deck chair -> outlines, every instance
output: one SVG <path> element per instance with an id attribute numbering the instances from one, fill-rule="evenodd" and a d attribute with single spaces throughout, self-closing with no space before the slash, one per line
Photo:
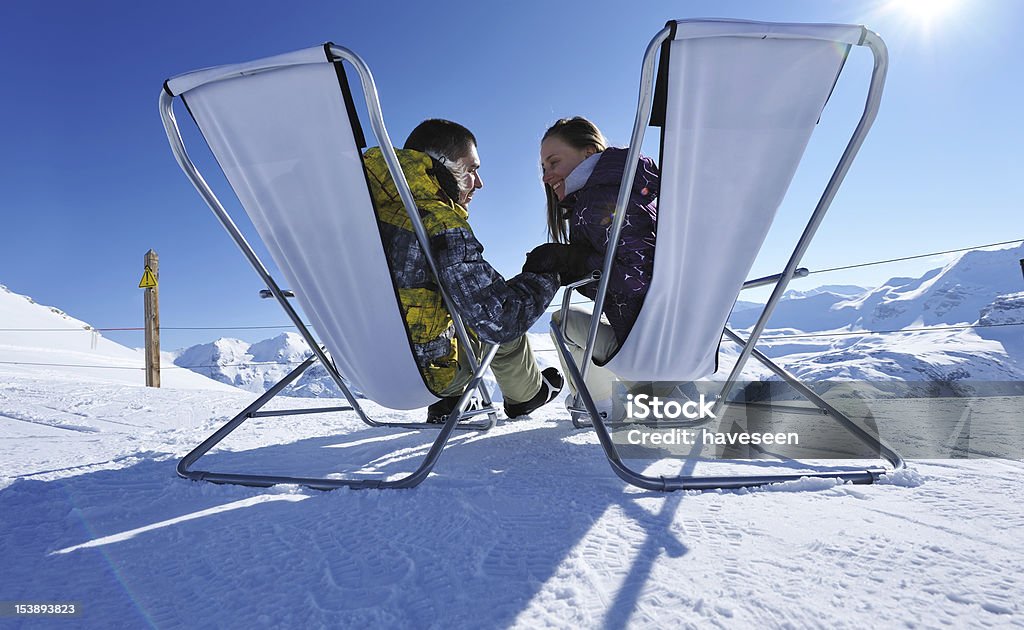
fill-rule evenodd
<path id="1" fill-rule="evenodd" d="M 876 115 L 887 68 L 887 52 L 881 37 L 861 26 L 769 23 L 716 19 L 671 21 L 651 41 L 643 61 L 638 108 L 605 261 L 599 277 L 593 312 L 600 314 L 646 126 L 661 127 L 661 177 L 656 246 L 652 281 L 636 322 L 616 354 L 603 365 L 626 381 L 692 381 L 713 374 L 723 334 L 743 348 L 715 403 L 720 413 L 748 358 L 752 355 L 890 462 L 895 470 L 903 467 L 902 458 L 761 353 L 754 346 L 792 276 L 807 274 L 798 265 Z M 867 46 L 874 53 L 874 69 L 863 114 L 782 274 L 744 283 L 852 46 Z M 759 485 L 810 476 L 871 483 L 886 469 L 728 477 L 651 477 L 630 468 L 619 456 L 605 420 L 598 413 L 584 379 L 592 361 L 599 318 L 592 318 L 582 366 L 575 363 L 567 348 L 563 328 L 551 325 L 557 348 L 577 389 L 572 420 L 579 426 L 593 426 L 615 473 L 629 483 L 654 490 L 732 488 Z M 732 308 L 742 288 L 774 282 L 775 288 L 746 340 L 725 327 Z M 562 309 L 565 323 L 571 291 L 565 291 Z"/>
<path id="2" fill-rule="evenodd" d="M 259 486 L 289 483 L 324 489 L 342 487 L 412 487 L 424 480 L 455 429 L 486 431 L 496 423 L 496 411 L 481 380 L 497 348 L 485 345 L 481 357 L 470 357 L 475 377 L 444 424 L 377 422 L 367 417 L 352 389 L 387 408 L 410 409 L 422 407 L 440 399 L 429 390 L 416 364 L 385 255 L 361 155 L 365 143 L 343 61 L 357 71 L 371 126 L 435 277 L 437 271 L 422 222 L 385 127 L 372 75 L 364 62 L 350 50 L 329 44 L 250 62 L 196 71 L 167 80 L 160 96 L 160 112 L 176 160 L 312 349 L 313 355 L 180 461 L 177 474 L 188 479 Z M 353 410 L 366 425 L 440 430 L 417 470 L 398 479 L 290 477 L 191 470 L 195 462 L 248 418 Z M 184 103 L 244 209 L 320 340 L 314 337 L 187 154 L 171 107 L 176 96 Z M 324 366 L 347 400 L 350 406 L 260 412 L 261 408 L 317 361 Z M 462 348 L 470 348 L 466 329 L 440 284 Z M 482 408 L 466 412 L 473 391 L 478 392 Z"/>

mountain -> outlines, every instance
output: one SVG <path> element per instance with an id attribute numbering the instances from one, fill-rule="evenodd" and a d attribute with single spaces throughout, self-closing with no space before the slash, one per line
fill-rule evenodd
<path id="1" fill-rule="evenodd" d="M 918 278 L 892 278 L 881 286 L 851 297 L 827 290 L 815 290 L 784 296 L 774 312 L 759 347 L 767 355 L 781 363 L 802 380 L 897 380 L 949 383 L 969 381 L 1024 381 L 1024 294 L 1019 262 L 1024 255 L 1024 245 L 1003 250 L 978 250 L 965 253 L 942 268 L 930 270 Z M 739 329 L 750 327 L 756 320 L 756 312 L 734 312 L 730 324 Z M 889 331 L 922 328 L 896 334 L 880 332 L 850 335 L 851 331 Z M 969 328 L 944 329 L 965 324 L 979 324 Z M 768 376 L 767 371 L 751 366 L 761 376 Z M 813 332 L 832 333 L 813 337 Z"/>
<path id="2" fill-rule="evenodd" d="M 910 326 L 973 323 L 977 321 L 981 310 L 994 302 L 999 296 L 1018 292 L 1024 287 L 1019 260 L 1024 257 L 1024 245 L 1013 248 L 993 251 L 971 251 L 965 253 L 942 269 L 932 270 L 918 279 L 892 279 L 884 286 L 839 306 L 840 310 L 853 309 L 861 314 L 860 325 L 870 328 L 882 326 L 892 329 Z"/>
<path id="3" fill-rule="evenodd" d="M 772 328 L 783 328 L 804 331 L 831 330 L 849 325 L 851 320 L 851 311 L 841 310 L 835 307 L 850 300 L 850 296 L 825 291 L 817 292 L 809 292 L 796 296 L 787 291 L 774 309 L 768 325 Z M 753 326 L 760 315 L 764 304 L 756 304 L 751 308 L 741 308 L 738 303 L 729 319 L 730 326 L 735 329 L 745 329 Z"/>
<path id="4" fill-rule="evenodd" d="M 800 290 L 788 289 L 784 294 L 784 298 L 797 299 L 809 297 L 823 293 L 827 293 L 840 296 L 853 297 L 859 296 L 870 289 L 856 285 L 824 285 L 808 290 Z M 747 303 L 737 302 L 737 307 L 741 304 L 750 304 L 756 307 L 756 303 Z"/>
<path id="5" fill-rule="evenodd" d="M 977 329 L 943 330 L 939 329 L 893 334 L 801 338 L 792 340 L 769 340 L 758 347 L 768 356 L 778 361 L 803 381 L 834 380 L 874 380 L 939 381 L 1024 381 L 1024 357 L 1019 348 L 1011 348 L 997 339 L 989 338 Z M 1017 312 L 1024 319 L 1024 307 Z M 786 331 L 798 335 L 800 331 Z"/>
<path id="6" fill-rule="evenodd" d="M 897 330 L 908 327 L 964 324 L 977 323 L 981 311 L 996 302 L 1000 296 L 1016 293 L 1024 289 L 1019 260 L 1024 258 L 1024 244 L 1016 247 L 996 250 L 975 250 L 964 253 L 944 267 L 928 271 L 919 278 L 894 277 L 875 289 L 867 290 L 858 295 L 850 295 L 847 290 L 856 287 L 826 287 L 804 292 L 788 292 L 776 307 L 769 321 L 770 328 L 792 328 L 807 332 L 847 328 L 853 330 Z M 749 328 L 756 322 L 758 310 L 735 309 L 729 323 L 737 329 Z"/>
<path id="7" fill-rule="evenodd" d="M 192 346 L 172 354 L 174 365 L 192 370 L 214 380 L 256 393 L 261 393 L 279 381 L 310 356 L 309 347 L 299 333 L 285 332 L 275 337 L 251 344 L 237 339 L 223 338 L 209 343 Z M 325 369 L 319 363 L 315 363 L 283 391 L 284 395 L 303 397 L 341 397 L 342 393 Z"/>

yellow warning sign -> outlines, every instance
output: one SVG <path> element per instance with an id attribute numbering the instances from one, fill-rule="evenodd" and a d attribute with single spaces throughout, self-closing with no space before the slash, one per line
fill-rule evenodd
<path id="1" fill-rule="evenodd" d="M 157 279 L 155 275 L 152 271 L 149 266 L 146 266 L 143 276 L 139 283 L 139 288 L 153 288 L 157 287 Z"/>

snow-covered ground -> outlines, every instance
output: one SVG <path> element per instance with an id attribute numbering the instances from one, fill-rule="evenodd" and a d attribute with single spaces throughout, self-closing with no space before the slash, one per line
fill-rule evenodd
<path id="1" fill-rule="evenodd" d="M 294 486 L 260 489 L 192 482 L 175 477 L 175 461 L 252 400 L 254 395 L 182 370 L 168 371 L 164 389 L 145 389 L 140 372 L 75 365 L 138 366 L 137 354 L 98 338 L 95 349 L 82 323 L 0 290 L 2 328 L 78 328 L 68 333 L 12 333 L 0 340 L 0 602 L 76 602 L 82 615 L 63 627 L 105 628 L 575 627 L 1024 627 L 1024 461 L 1004 459 L 910 461 L 910 469 L 871 487 L 805 480 L 756 490 L 661 494 L 628 487 L 612 473 L 592 432 L 573 429 L 558 403 L 484 434 L 457 434 L 425 483 L 412 490 L 320 492 Z M 252 419 L 200 462 L 204 468 L 312 476 L 354 471 L 392 475 L 413 470 L 435 433 L 369 428 L 348 413 Z M 699 472 L 763 471 L 766 463 L 679 462 L 666 465 Z M 394 412 L 366 402 L 369 415 L 384 420 L 416 420 L 422 412 Z M 337 400 L 279 397 L 271 408 L 335 405 Z M 2 618 L 0 627 L 36 627 L 29 619 Z"/>

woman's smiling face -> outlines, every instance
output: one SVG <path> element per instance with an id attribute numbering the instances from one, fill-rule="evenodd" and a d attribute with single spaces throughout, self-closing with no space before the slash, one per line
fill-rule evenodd
<path id="1" fill-rule="evenodd" d="M 565 199 L 565 178 L 584 160 L 598 151 L 592 147 L 578 149 L 570 145 L 556 135 L 551 135 L 542 141 L 540 153 L 544 184 L 549 186 L 559 201 Z"/>

